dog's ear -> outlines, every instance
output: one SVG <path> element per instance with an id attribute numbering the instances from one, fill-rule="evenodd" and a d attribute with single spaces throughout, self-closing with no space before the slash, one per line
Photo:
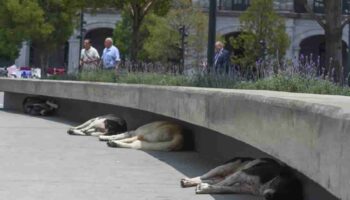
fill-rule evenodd
<path id="1" fill-rule="evenodd" d="M 273 200 L 274 198 L 275 191 L 272 189 L 266 189 L 263 194 L 265 199 L 268 200 Z"/>

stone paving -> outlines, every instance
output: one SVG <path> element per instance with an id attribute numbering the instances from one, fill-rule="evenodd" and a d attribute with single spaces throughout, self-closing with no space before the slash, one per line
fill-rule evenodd
<path id="1" fill-rule="evenodd" d="M 184 189 L 180 188 L 179 181 L 181 177 L 199 175 L 216 165 L 200 158 L 196 152 L 148 152 L 125 149 L 117 149 L 107 148 L 105 143 L 99 142 L 96 138 L 88 137 L 70 136 L 65 133 L 70 124 L 66 121 L 54 118 L 42 118 L 32 117 L 20 114 L 7 112 L 0 110 L 0 157 L 1 161 L 0 168 L 0 199 L 9 200 L 94 200 L 102 199 L 135 200 L 227 200 L 240 200 L 257 199 L 249 196 L 235 195 L 195 195 L 194 188 Z"/>

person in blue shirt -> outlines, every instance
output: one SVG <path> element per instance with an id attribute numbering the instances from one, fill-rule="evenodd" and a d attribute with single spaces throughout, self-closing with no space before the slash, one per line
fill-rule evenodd
<path id="1" fill-rule="evenodd" d="M 103 69 L 112 70 L 118 70 L 118 66 L 120 62 L 120 54 L 118 48 L 113 45 L 113 39 L 111 38 L 106 38 L 105 42 L 104 43 L 105 48 L 103 51 L 102 59 Z"/>

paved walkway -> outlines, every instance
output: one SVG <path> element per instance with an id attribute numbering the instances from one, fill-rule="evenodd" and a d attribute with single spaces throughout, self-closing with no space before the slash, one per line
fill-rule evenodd
<path id="1" fill-rule="evenodd" d="M 92 137 L 69 136 L 65 133 L 69 126 L 67 122 L 56 119 L 35 118 L 19 114 L 11 113 L 0 110 L 0 157 L 1 161 L 0 168 L 0 199 L 13 200 L 103 200 L 111 199 L 120 200 L 226 200 L 244 200 L 253 199 L 252 197 L 235 195 L 194 195 L 194 188 L 184 189 L 180 188 L 179 183 L 180 178 L 184 176 L 192 176 L 200 174 L 212 167 L 214 163 L 208 163 L 200 159 L 196 153 L 192 152 L 147 152 L 132 150 L 107 148 L 105 144 Z"/>

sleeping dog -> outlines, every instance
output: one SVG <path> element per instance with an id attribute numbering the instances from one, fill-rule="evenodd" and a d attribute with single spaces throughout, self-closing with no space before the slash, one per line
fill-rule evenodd
<path id="1" fill-rule="evenodd" d="M 267 158 L 258 159 L 246 158 L 235 158 L 225 164 L 211 170 L 207 173 L 199 177 L 191 178 L 185 178 L 181 180 L 182 187 L 189 187 L 196 186 L 196 194 L 220 194 L 224 193 L 247 194 L 264 197 L 267 200 L 303 200 L 303 194 L 301 182 L 297 179 L 292 170 L 288 167 L 274 160 Z"/>
<path id="2" fill-rule="evenodd" d="M 111 147 L 128 148 L 144 150 L 169 151 L 179 150 L 182 148 L 184 139 L 183 140 L 182 128 L 178 125 L 170 122 L 164 121 L 159 121 L 144 125 L 140 127 L 133 131 L 125 132 L 125 133 L 113 136 L 100 136 L 100 141 L 108 141 L 107 144 Z"/>
<path id="3" fill-rule="evenodd" d="M 53 115 L 59 108 L 58 104 L 54 101 L 44 97 L 26 97 L 23 101 L 23 103 L 22 104 L 24 113 L 35 116 L 46 116 Z"/>
<path id="4" fill-rule="evenodd" d="M 72 135 L 93 136 L 108 135 L 112 135 L 120 133 L 127 131 L 127 124 L 125 120 L 116 116 L 112 114 L 107 115 L 94 118 L 89 120 L 81 125 L 77 126 L 78 127 L 73 127 L 68 130 L 68 134 Z"/>

